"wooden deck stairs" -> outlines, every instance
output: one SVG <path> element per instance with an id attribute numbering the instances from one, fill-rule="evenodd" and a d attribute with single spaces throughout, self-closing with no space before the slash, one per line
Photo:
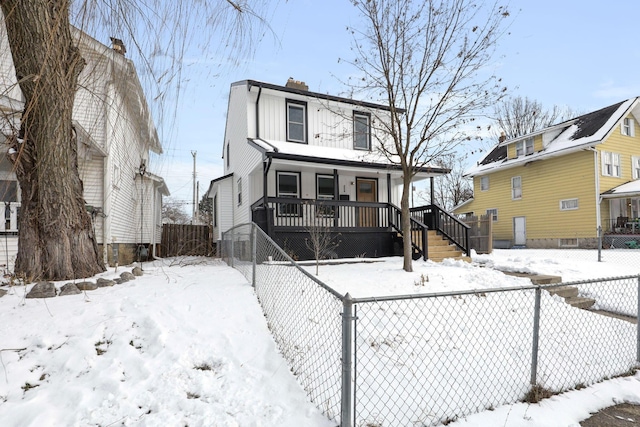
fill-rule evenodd
<path id="1" fill-rule="evenodd" d="M 449 258 L 457 260 L 462 260 L 467 262 L 471 262 L 471 258 L 463 254 L 456 245 L 451 243 L 450 241 L 435 230 L 428 230 L 427 241 L 428 249 L 427 251 L 428 259 L 437 262 L 442 262 L 444 259 Z M 414 230 L 412 232 L 413 242 L 421 242 L 421 230 Z M 416 260 L 422 257 L 422 254 L 414 247 L 413 259 Z M 398 233 L 400 239 L 402 235 Z"/>

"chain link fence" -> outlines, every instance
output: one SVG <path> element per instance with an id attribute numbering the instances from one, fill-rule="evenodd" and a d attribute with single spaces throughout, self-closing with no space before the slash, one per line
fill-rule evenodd
<path id="1" fill-rule="evenodd" d="M 268 326 L 283 356 L 287 361 L 292 372 L 317 407 L 331 419 L 338 421 L 341 413 L 341 385 L 342 377 L 341 350 L 342 346 L 341 331 L 342 296 L 303 270 L 257 226 L 248 224 L 237 226 L 224 234 L 222 242 L 222 257 L 227 263 L 240 271 L 253 286 L 266 318 Z"/>
<path id="2" fill-rule="evenodd" d="M 640 275 L 552 285 L 451 293 L 353 299 L 348 295 L 342 296 L 303 270 L 255 225 L 241 225 L 223 235 L 222 255 L 226 262 L 242 272 L 253 285 L 274 338 L 294 374 L 313 402 L 331 419 L 339 422 L 342 427 L 430 426 L 442 424 L 469 414 L 520 401 L 535 401 L 561 391 L 584 387 L 604 379 L 629 373 L 639 365 L 639 329 L 633 322 L 638 318 Z"/>

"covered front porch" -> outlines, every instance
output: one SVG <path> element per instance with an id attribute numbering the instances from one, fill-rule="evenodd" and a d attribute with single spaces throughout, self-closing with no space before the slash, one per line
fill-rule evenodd
<path id="1" fill-rule="evenodd" d="M 602 224 L 604 245 L 611 248 L 630 248 L 635 249 L 640 248 L 640 180 L 635 180 L 616 187 L 602 194 L 602 209 L 604 212 Z"/>

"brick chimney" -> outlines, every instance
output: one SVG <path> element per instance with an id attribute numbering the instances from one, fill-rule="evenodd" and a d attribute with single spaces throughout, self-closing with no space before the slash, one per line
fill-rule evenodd
<path id="1" fill-rule="evenodd" d="M 126 52 L 126 49 L 124 44 L 122 40 L 118 39 L 119 38 L 110 37 L 112 44 L 112 49 L 116 52 L 124 56 Z"/>
<path id="2" fill-rule="evenodd" d="M 303 81 L 295 80 L 291 77 L 287 80 L 285 87 L 290 88 L 306 91 L 309 89 L 307 85 Z"/>
<path id="3" fill-rule="evenodd" d="M 504 142 L 507 138 L 505 132 L 503 131 L 502 130 L 499 138 L 499 143 L 500 143 Z"/>

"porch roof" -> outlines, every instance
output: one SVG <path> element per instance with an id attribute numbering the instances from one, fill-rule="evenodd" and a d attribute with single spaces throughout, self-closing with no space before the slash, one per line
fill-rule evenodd
<path id="1" fill-rule="evenodd" d="M 399 171 L 401 169 L 397 162 L 388 159 L 379 153 L 371 151 L 337 148 L 270 140 L 266 140 L 259 138 L 248 138 L 249 143 L 269 158 L 287 160 L 318 164 L 353 167 L 367 169 L 379 169 Z M 451 171 L 447 168 L 426 166 L 418 167 L 418 174 L 422 177 L 447 174 Z"/>
<path id="2" fill-rule="evenodd" d="M 613 188 L 601 194 L 602 198 L 612 198 L 635 197 L 640 197 L 640 179 L 638 180 L 634 180 Z"/>

